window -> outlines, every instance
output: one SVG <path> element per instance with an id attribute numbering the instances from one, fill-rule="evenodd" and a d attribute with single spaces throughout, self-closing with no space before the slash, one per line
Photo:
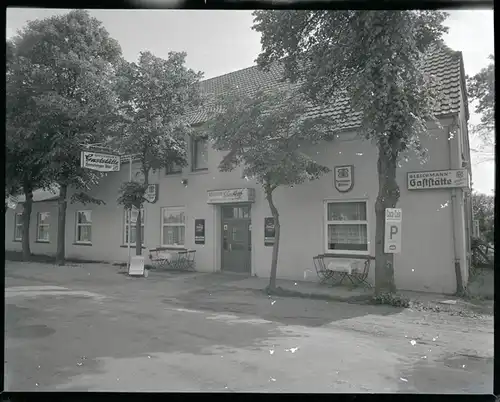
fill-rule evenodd
<path id="1" fill-rule="evenodd" d="M 193 153 L 192 170 L 201 170 L 208 169 L 208 138 L 206 137 L 193 138 Z"/>
<path id="2" fill-rule="evenodd" d="M 355 254 L 363 254 L 368 252 L 368 233 L 367 210 L 366 202 L 326 202 L 326 226 L 325 230 L 326 236 L 326 251 L 334 253 Z"/>
<path id="3" fill-rule="evenodd" d="M 168 164 L 165 170 L 167 175 L 182 173 L 182 167 L 174 162 Z"/>
<path id="4" fill-rule="evenodd" d="M 22 217 L 22 213 L 16 213 L 15 216 L 15 229 L 14 240 L 17 241 L 22 241 L 23 227 Z"/>
<path id="5" fill-rule="evenodd" d="M 184 246 L 185 242 L 185 212 L 183 207 L 167 207 L 162 209 L 162 223 L 161 242 L 162 246 L 170 246 L 174 247 L 179 246 Z"/>
<path id="6" fill-rule="evenodd" d="M 125 209 L 124 212 L 124 232 L 123 236 L 124 244 L 128 246 L 129 224 L 129 210 Z M 130 244 L 135 246 L 136 242 L 136 222 L 131 224 L 130 238 L 131 240 Z M 144 210 L 142 207 L 140 211 L 141 213 L 141 242 L 144 246 Z"/>
<path id="7" fill-rule="evenodd" d="M 37 222 L 37 241 L 42 242 L 49 242 L 49 230 L 50 226 L 49 222 L 50 214 L 47 212 L 40 212 L 42 213 L 38 213 Z"/>
<path id="8" fill-rule="evenodd" d="M 92 222 L 91 211 L 77 211 L 76 230 L 76 243 L 91 243 L 92 239 L 91 236 Z"/>

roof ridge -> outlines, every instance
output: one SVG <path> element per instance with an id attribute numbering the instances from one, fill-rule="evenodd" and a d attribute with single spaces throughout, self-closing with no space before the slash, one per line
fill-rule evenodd
<path id="1" fill-rule="evenodd" d="M 246 70 L 252 69 L 253 68 L 258 67 L 258 64 L 254 64 L 254 65 L 237 70 L 231 71 L 227 73 L 213 77 L 203 80 L 199 81 L 200 85 L 201 83 L 205 83 L 208 81 L 217 79 L 225 76 Z"/>

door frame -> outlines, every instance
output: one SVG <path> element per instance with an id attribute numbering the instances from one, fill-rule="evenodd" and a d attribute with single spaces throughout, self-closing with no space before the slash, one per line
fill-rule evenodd
<path id="1" fill-rule="evenodd" d="M 218 222 L 219 233 L 218 240 L 217 253 L 219 257 L 218 271 L 226 273 L 233 273 L 232 271 L 223 271 L 223 249 L 222 251 L 224 234 L 223 223 L 224 219 L 223 210 L 224 207 L 249 207 L 249 216 L 248 220 L 251 227 L 253 229 L 252 224 L 252 203 L 248 202 L 241 202 L 239 203 L 232 203 L 222 204 L 218 205 L 218 215 L 219 213 Z M 249 275 L 254 276 L 254 243 L 252 237 L 252 230 L 250 230 L 249 241 L 251 246 L 251 250 L 249 251 L 250 265 L 250 270 L 242 273 L 235 272 L 234 274 Z M 235 220 L 246 220 L 246 218 L 235 218 Z"/>

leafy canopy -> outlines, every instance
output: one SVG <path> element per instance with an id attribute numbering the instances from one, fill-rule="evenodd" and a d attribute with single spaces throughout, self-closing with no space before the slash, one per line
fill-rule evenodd
<path id="1" fill-rule="evenodd" d="M 81 190 L 87 190 L 91 184 L 96 184 L 101 175 L 97 172 L 81 168 L 79 159 L 81 144 L 100 142 L 107 133 L 107 129 L 116 114 L 117 104 L 113 89 L 114 68 L 121 54 L 120 46 L 107 32 L 98 20 L 89 16 L 88 11 L 76 10 L 67 14 L 29 22 L 19 35 L 13 38 L 12 45 L 19 60 L 17 74 L 22 75 L 18 81 L 18 90 L 29 93 L 30 104 L 26 111 L 30 116 L 26 120 L 23 140 L 31 142 L 34 138 L 42 138 L 47 150 L 44 154 L 43 162 L 49 166 L 51 180 L 66 186 L 74 186 Z"/>
<path id="2" fill-rule="evenodd" d="M 145 181 L 139 185 L 126 182 L 121 188 L 118 202 L 139 207 L 144 200 L 143 196 L 147 186 L 150 171 L 163 168 L 174 163 L 185 167 L 187 155 L 186 136 L 191 132 L 186 117 L 188 110 L 199 104 L 200 100 L 197 84 L 202 77 L 202 73 L 187 69 L 185 65 L 186 52 L 170 52 L 167 60 L 155 56 L 149 52 L 141 52 L 138 63 L 129 63 L 122 60 L 117 71 L 117 80 L 115 88 L 118 95 L 120 107 L 120 120 L 118 124 L 120 135 L 115 139 L 119 144 L 122 151 L 136 155 L 141 165 L 141 171 Z"/>
<path id="3" fill-rule="evenodd" d="M 302 90 L 312 100 L 323 103 L 328 103 L 343 98 L 348 102 L 352 111 L 360 113 L 361 117 L 360 133 L 373 140 L 394 160 L 400 152 L 410 148 L 421 151 L 419 135 L 427 133 L 426 122 L 434 119 L 434 106 L 437 96 L 429 76 L 423 70 L 424 52 L 448 30 L 441 24 L 446 17 L 445 13 L 433 11 L 335 11 L 296 10 L 276 11 L 262 10 L 254 12 L 254 29 L 262 34 L 263 51 L 258 58 L 258 64 L 265 68 L 271 63 L 278 60 L 284 64 L 286 78 L 300 82 Z M 345 120 L 345 115 L 336 124 Z"/>
<path id="4" fill-rule="evenodd" d="M 481 121 L 479 125 L 474 127 L 474 131 L 482 141 L 484 146 L 490 148 L 494 147 L 495 119 L 494 111 L 495 109 L 495 74 L 494 55 L 490 55 L 489 58 L 491 61 L 489 65 L 472 77 L 467 77 L 468 90 L 470 100 L 477 102 L 475 109 L 476 113 L 481 114 Z"/>
<path id="5" fill-rule="evenodd" d="M 206 129 L 213 142 L 214 149 L 221 151 L 229 151 L 220 164 L 220 170 L 225 171 L 233 170 L 237 165 L 242 165 L 244 175 L 250 178 L 254 178 L 269 192 L 280 186 L 291 186 L 315 179 L 330 170 L 315 161 L 312 157 L 302 150 L 300 146 L 318 142 L 331 136 L 328 121 L 318 118 L 305 118 L 307 103 L 302 95 L 286 88 L 272 93 L 261 91 L 252 96 L 247 95 L 231 90 L 219 101 L 222 112 L 207 124 Z"/>
<path id="6" fill-rule="evenodd" d="M 481 236 L 485 240 L 489 243 L 494 243 L 494 215 L 495 217 L 494 208 L 494 196 L 476 192 L 472 194 L 473 214 L 475 220 L 476 218 L 479 222 L 479 228 Z"/>

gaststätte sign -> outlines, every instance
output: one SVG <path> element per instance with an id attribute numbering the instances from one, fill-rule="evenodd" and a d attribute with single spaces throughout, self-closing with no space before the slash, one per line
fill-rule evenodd
<path id="1" fill-rule="evenodd" d="M 115 155 L 99 153 L 94 152 L 82 151 L 81 154 L 81 167 L 102 172 L 114 172 L 120 170 L 120 155 Z"/>
<path id="2" fill-rule="evenodd" d="M 212 204 L 234 203 L 237 202 L 254 202 L 255 198 L 255 190 L 252 188 L 242 188 L 238 189 L 214 190 L 208 191 L 208 199 L 207 203 Z"/>
<path id="3" fill-rule="evenodd" d="M 461 169 L 457 170 L 432 171 L 418 172 L 409 172 L 407 178 L 408 190 L 437 189 L 446 188 L 453 188 L 468 187 L 468 174 L 466 169 Z"/>

